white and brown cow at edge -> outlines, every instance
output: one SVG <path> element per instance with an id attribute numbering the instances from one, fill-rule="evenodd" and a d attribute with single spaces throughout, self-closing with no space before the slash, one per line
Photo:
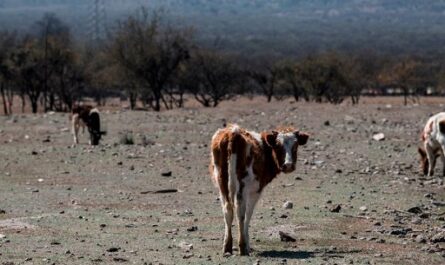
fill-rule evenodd
<path id="1" fill-rule="evenodd" d="M 441 112 L 429 118 L 423 130 L 421 135 L 422 147 L 419 147 L 418 151 L 420 155 L 421 169 L 424 175 L 433 176 L 437 157 L 440 156 L 443 164 L 443 169 L 442 173 L 445 177 L 445 118 L 445 112 Z"/>
<path id="2" fill-rule="evenodd" d="M 83 105 L 81 106 L 76 106 L 72 108 L 71 118 L 72 126 L 72 132 L 74 140 L 74 144 L 78 144 L 79 142 L 78 138 L 78 134 L 80 127 L 83 127 L 83 131 L 86 126 L 90 135 L 90 139 L 89 144 L 92 145 L 98 145 L 101 138 L 101 136 L 105 134 L 105 132 L 101 131 L 100 117 L 98 109 L 88 105 Z"/>
<path id="3" fill-rule="evenodd" d="M 275 131 L 258 133 L 245 130 L 236 125 L 231 125 L 226 128 L 218 130 L 213 136 L 211 146 L 211 159 L 210 170 L 214 181 L 219 189 L 225 223 L 225 229 L 223 253 L 232 253 L 232 224 L 235 210 L 238 219 L 239 237 L 239 250 L 241 255 L 249 255 L 250 250 L 248 228 L 253 211 L 263 189 L 269 183 L 281 172 L 288 173 L 293 172 L 296 166 L 298 146 L 306 144 L 309 135 L 289 127 L 280 128 Z"/>

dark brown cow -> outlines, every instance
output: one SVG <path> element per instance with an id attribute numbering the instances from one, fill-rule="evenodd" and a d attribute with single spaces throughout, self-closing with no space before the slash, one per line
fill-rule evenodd
<path id="1" fill-rule="evenodd" d="M 213 179 L 219 189 L 225 222 L 225 231 L 223 253 L 232 253 L 232 223 L 235 211 L 238 218 L 239 232 L 239 249 L 241 255 L 249 255 L 250 250 L 248 230 L 251 217 L 256 203 L 264 187 L 274 179 L 280 172 L 289 173 L 295 170 L 298 146 L 306 144 L 308 138 L 307 134 L 289 127 L 285 128 L 280 128 L 275 131 L 258 133 L 245 130 L 236 125 L 231 125 L 227 128 L 218 130 L 213 136 L 211 146 L 211 161 L 210 168 Z"/>

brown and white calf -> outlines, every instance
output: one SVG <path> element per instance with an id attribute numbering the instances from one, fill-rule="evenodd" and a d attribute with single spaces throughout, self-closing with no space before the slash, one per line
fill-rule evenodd
<path id="1" fill-rule="evenodd" d="M 90 139 L 89 144 L 92 145 L 98 145 L 101 138 L 101 136 L 105 134 L 105 132 L 101 131 L 100 121 L 100 117 L 98 109 L 88 105 L 81 106 L 77 106 L 73 107 L 71 115 L 72 131 L 74 139 L 74 144 L 79 144 L 78 137 L 78 133 L 81 126 L 84 130 L 85 126 L 87 127 L 90 135 Z"/>
<path id="2" fill-rule="evenodd" d="M 277 129 L 276 131 L 258 133 L 245 130 L 236 125 L 231 125 L 226 128 L 218 130 L 213 136 L 211 146 L 211 159 L 210 170 L 214 181 L 219 189 L 225 223 L 225 229 L 223 253 L 232 253 L 232 223 L 235 211 L 238 220 L 239 236 L 239 250 L 241 255 L 249 255 L 250 250 L 248 230 L 250 221 L 255 205 L 258 200 L 263 189 L 269 183 L 281 172 L 288 173 L 293 172 L 296 166 L 298 145 L 305 145 L 308 139 L 307 134 L 289 127 Z"/>
<path id="3" fill-rule="evenodd" d="M 445 112 L 441 112 L 429 118 L 427 122 L 421 135 L 421 139 L 423 146 L 418 149 L 420 155 L 421 163 L 421 170 L 423 171 L 424 175 L 433 176 L 437 157 L 441 157 L 443 165 L 443 171 L 442 173 L 445 177 L 445 116 Z"/>

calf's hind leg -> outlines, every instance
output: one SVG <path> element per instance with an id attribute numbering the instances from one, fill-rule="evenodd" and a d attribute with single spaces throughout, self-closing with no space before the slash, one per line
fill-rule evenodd
<path id="1" fill-rule="evenodd" d="M 229 201 L 225 199 L 223 195 L 221 195 L 222 206 L 223 210 L 225 225 L 225 233 L 224 237 L 223 254 L 228 253 L 232 254 L 233 240 L 232 233 L 233 213 L 233 206 Z"/>

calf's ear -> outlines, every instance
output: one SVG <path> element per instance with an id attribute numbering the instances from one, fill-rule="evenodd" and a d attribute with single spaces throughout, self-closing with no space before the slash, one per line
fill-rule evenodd
<path id="1" fill-rule="evenodd" d="M 301 145 L 305 145 L 307 143 L 309 136 L 308 134 L 303 132 L 295 131 L 294 133 L 296 136 L 298 140 L 298 144 Z"/>
<path id="2" fill-rule="evenodd" d="M 276 138 L 277 140 L 278 133 L 277 131 L 273 131 L 271 132 L 266 134 L 265 137 L 266 144 L 270 146 L 270 147 L 274 147 L 276 144 Z"/>

